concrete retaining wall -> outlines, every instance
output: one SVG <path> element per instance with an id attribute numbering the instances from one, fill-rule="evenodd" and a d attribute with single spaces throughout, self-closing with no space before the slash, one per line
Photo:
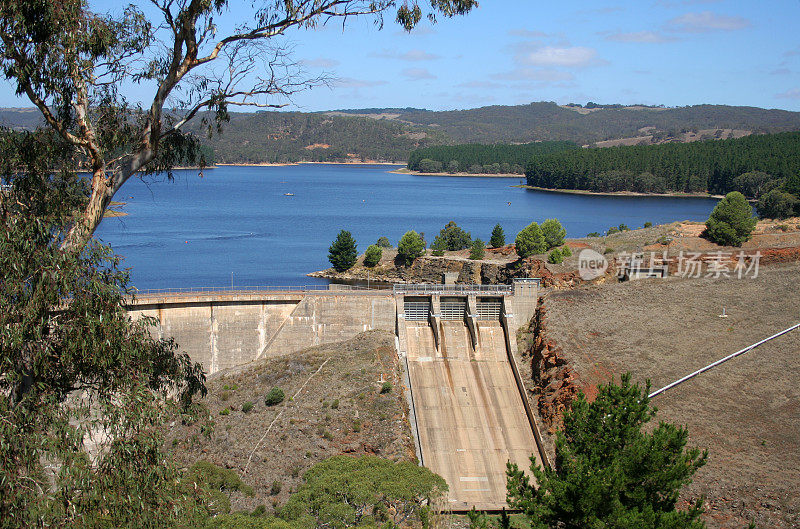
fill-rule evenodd
<path id="1" fill-rule="evenodd" d="M 330 292 L 308 293 L 296 293 L 185 295 L 140 298 L 128 307 L 133 317 L 152 316 L 158 320 L 157 332 L 160 337 L 175 339 L 181 350 L 186 352 L 210 373 L 252 361 L 259 358 L 289 354 L 316 345 L 346 340 L 361 332 L 376 329 L 394 332 L 396 309 L 392 293 L 348 293 Z"/>

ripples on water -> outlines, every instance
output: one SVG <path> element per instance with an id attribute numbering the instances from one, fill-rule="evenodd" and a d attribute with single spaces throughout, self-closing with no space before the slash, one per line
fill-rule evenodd
<path id="1" fill-rule="evenodd" d="M 304 275 L 309 272 L 328 267 L 327 248 L 340 229 L 349 229 L 359 243 L 359 253 L 385 234 L 394 244 L 409 228 L 423 233 L 430 242 L 446 222 L 453 220 L 476 237 L 487 241 L 496 222 L 503 226 L 508 243 L 527 223 L 558 217 L 572 238 L 624 223 L 635 229 L 646 222 L 661 223 L 679 220 L 705 220 L 717 201 L 703 198 L 609 197 L 538 192 L 511 187 L 520 183 L 520 178 L 437 177 L 391 174 L 392 167 L 308 164 L 282 167 L 220 167 L 205 171 L 203 179 L 193 170 L 176 171 L 173 183 L 163 179 L 146 184 L 134 178 L 124 186 L 117 200 L 124 200 L 128 216 L 105 219 L 96 234 L 126 258 L 123 266 L 132 267 L 133 282 L 139 289 L 202 286 L 240 285 L 300 285 L 324 282 Z"/>

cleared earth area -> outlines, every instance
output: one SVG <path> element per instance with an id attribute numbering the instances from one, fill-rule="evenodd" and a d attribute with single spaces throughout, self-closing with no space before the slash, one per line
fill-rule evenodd
<path id="1" fill-rule="evenodd" d="M 560 345 L 567 360 L 579 374 L 584 386 L 605 381 L 629 370 L 640 383 L 650 378 L 653 391 L 699 368 L 788 327 L 800 321 L 800 263 L 760 267 L 758 278 L 734 279 L 654 279 L 622 283 L 609 283 L 550 293 L 546 299 L 548 337 Z M 751 520 L 760 528 L 800 527 L 800 387 L 800 328 L 725 363 L 652 399 L 658 410 L 657 419 L 688 426 L 691 445 L 709 449 L 709 460 L 683 495 L 684 501 L 705 494 L 708 526 L 714 528 L 743 528 Z"/>

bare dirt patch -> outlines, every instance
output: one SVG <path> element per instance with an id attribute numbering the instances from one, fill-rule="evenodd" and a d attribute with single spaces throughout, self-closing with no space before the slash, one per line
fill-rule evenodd
<path id="1" fill-rule="evenodd" d="M 571 290 L 555 291 L 548 295 L 548 336 L 563 349 L 563 354 L 585 385 L 608 381 L 606 373 L 620 374 L 629 370 L 640 383 L 650 378 L 654 390 L 714 361 L 800 321 L 800 263 L 762 267 L 756 279 L 687 279 L 671 278 L 584 286 Z M 711 528 L 742 528 L 752 519 L 759 528 L 784 528 L 800 526 L 800 406 L 800 390 L 796 381 L 800 366 L 800 331 L 794 331 L 683 384 L 654 399 L 659 419 L 688 426 L 691 445 L 710 449 L 709 463 L 697 473 L 695 481 L 685 492 L 684 499 L 707 495 L 707 522 Z M 729 317 L 720 318 L 724 308 Z"/>
<path id="2" fill-rule="evenodd" d="M 179 462 L 187 467 L 199 460 L 206 460 L 223 467 L 235 469 L 245 482 L 254 488 L 256 496 L 249 498 L 237 493 L 231 498 L 232 510 L 252 510 L 259 505 L 266 505 L 268 512 L 285 501 L 301 482 L 302 474 L 315 463 L 332 456 L 345 453 L 356 455 L 373 454 L 394 460 L 412 460 L 416 458 L 407 417 L 393 335 L 382 331 L 371 331 L 345 342 L 317 347 L 288 356 L 264 360 L 216 374 L 208 382 L 209 395 L 201 401 L 209 410 L 214 426 L 210 438 L 200 431 L 200 423 L 189 426 L 177 424 L 169 431 L 167 446 L 172 448 Z M 264 396 L 274 387 L 280 387 L 286 394 L 284 402 L 275 406 L 266 406 Z M 390 382 L 392 390 L 381 394 L 382 380 Z M 248 401 L 253 403 L 253 409 L 245 414 L 243 407 Z M 265 436 L 269 426 L 281 411 L 281 416 Z M 294 400 L 289 399 L 306 383 L 305 387 Z M 279 483 L 280 492 L 276 492 L 273 483 Z"/>

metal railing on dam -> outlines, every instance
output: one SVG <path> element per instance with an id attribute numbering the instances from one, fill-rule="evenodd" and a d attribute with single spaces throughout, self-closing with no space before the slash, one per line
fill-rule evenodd
<path id="1" fill-rule="evenodd" d="M 155 289 L 135 289 L 133 293 L 134 297 L 170 296 L 232 294 L 278 293 L 286 292 L 297 293 L 305 293 L 338 294 L 351 292 L 362 294 L 378 293 L 385 294 L 393 290 L 386 286 L 367 287 L 358 285 L 336 285 L 323 285 L 279 286 L 273 285 L 225 287 L 190 287 Z"/>
<path id="2" fill-rule="evenodd" d="M 500 295 L 513 293 L 513 286 L 504 284 L 488 285 L 466 284 L 393 284 L 393 292 L 396 294 L 437 294 L 441 293 L 448 294 L 496 294 Z"/>

